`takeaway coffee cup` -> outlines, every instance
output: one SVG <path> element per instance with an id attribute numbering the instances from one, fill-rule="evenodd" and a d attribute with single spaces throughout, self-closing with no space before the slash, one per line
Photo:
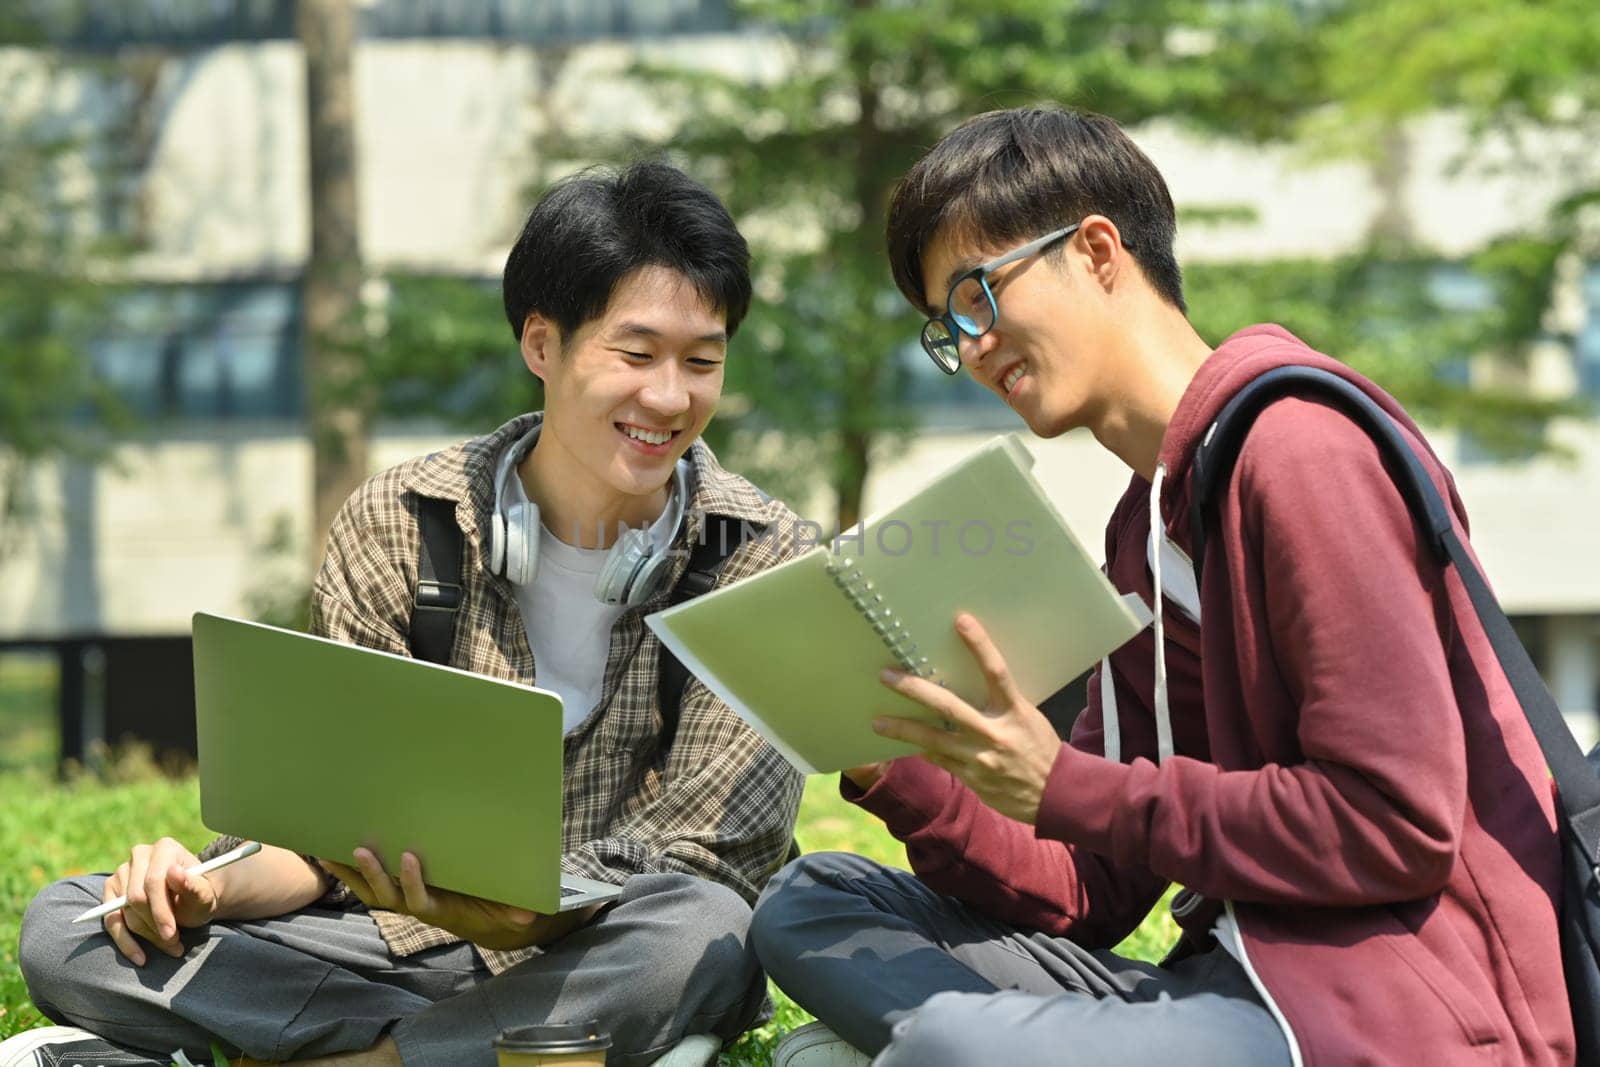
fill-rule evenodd
<path id="1" fill-rule="evenodd" d="M 607 1050 L 611 1043 L 609 1034 L 601 1029 L 597 1020 L 582 1023 L 537 1025 L 510 1029 L 502 1032 L 494 1041 L 500 1067 L 604 1067 Z"/>

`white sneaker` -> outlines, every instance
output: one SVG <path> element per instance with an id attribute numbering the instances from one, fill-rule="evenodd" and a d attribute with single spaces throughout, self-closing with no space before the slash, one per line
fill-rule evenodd
<path id="1" fill-rule="evenodd" d="M 873 1058 L 856 1049 L 821 1022 L 812 1022 L 788 1032 L 774 1050 L 772 1067 L 870 1067 Z"/>
<path id="2" fill-rule="evenodd" d="M 720 1039 L 710 1034 L 696 1034 L 686 1036 L 675 1046 L 662 1056 L 653 1062 L 652 1067 L 703 1067 L 714 1062 L 722 1044 Z"/>
<path id="3" fill-rule="evenodd" d="M 167 1067 L 171 1060 L 158 1060 L 122 1048 L 89 1031 L 74 1027 L 48 1026 L 20 1032 L 0 1043 L 0 1067 Z"/>

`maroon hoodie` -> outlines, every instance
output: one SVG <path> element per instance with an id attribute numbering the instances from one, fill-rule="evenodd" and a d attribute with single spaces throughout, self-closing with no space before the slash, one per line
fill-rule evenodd
<path id="1" fill-rule="evenodd" d="M 1575 1049 L 1558 946 L 1559 858 L 1552 797 L 1542 757 L 1454 571 L 1442 572 L 1419 542 L 1411 517 L 1365 432 L 1325 403 L 1290 397 L 1267 408 L 1248 437 L 1221 501 L 1199 589 L 1203 630 L 1166 603 L 1167 671 L 1175 754 L 1158 764 L 1150 629 L 1111 655 L 1123 763 L 1104 758 L 1099 670 L 1091 681 L 1088 708 L 1057 756 L 1034 828 L 996 814 L 948 774 L 918 759 L 901 759 L 865 794 L 846 783 L 844 793 L 884 819 L 923 881 L 1000 919 L 1108 948 L 1133 930 L 1171 881 L 1225 904 L 1241 943 L 1235 947 L 1305 1064 L 1571 1064 Z M 1450 478 L 1398 404 L 1371 383 L 1270 324 L 1240 331 L 1209 356 L 1184 394 L 1159 452 L 1167 474 L 1159 506 L 1170 541 L 1188 551 L 1188 474 L 1197 442 L 1227 400 L 1257 375 L 1286 363 L 1322 367 L 1356 383 L 1397 420 L 1466 532 L 1466 514 Z M 1146 553 L 1150 483 L 1136 475 L 1107 526 L 1107 572 L 1119 590 L 1153 598 Z"/>

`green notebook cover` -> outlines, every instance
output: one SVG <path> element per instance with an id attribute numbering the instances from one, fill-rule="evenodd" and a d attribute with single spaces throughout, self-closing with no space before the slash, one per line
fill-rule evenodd
<path id="1" fill-rule="evenodd" d="M 1036 703 L 1051 695 L 1143 628 L 1150 615 L 1138 597 L 1120 597 L 1056 511 L 1030 472 L 1033 456 L 1013 435 L 992 440 L 901 504 L 865 522 L 859 538 L 847 536 L 743 581 L 648 617 L 649 626 L 685 665 L 804 773 L 826 773 L 916 751 L 873 733 L 869 722 L 878 714 L 932 718 L 920 705 L 882 687 L 878 672 L 889 665 L 915 669 L 981 707 L 987 690 L 976 661 L 953 627 L 956 614 L 966 610 L 983 622 L 1025 696 Z"/>

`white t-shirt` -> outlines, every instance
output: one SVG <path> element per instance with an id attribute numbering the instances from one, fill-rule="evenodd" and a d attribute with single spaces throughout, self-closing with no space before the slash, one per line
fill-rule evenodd
<path id="1" fill-rule="evenodd" d="M 609 549 L 581 549 L 563 542 L 547 529 L 541 526 L 536 577 L 530 585 L 512 584 L 534 660 L 537 687 L 555 692 L 563 699 L 563 733 L 570 733 L 585 720 L 601 698 L 612 628 L 627 607 L 602 603 L 594 595 L 595 580 L 608 558 Z M 667 529 L 672 510 L 669 506 L 657 519 L 651 533 L 661 545 L 677 531 Z M 508 504 L 528 503 L 520 478 L 509 478 L 506 495 Z"/>
<path id="2" fill-rule="evenodd" d="M 585 550 L 563 543 L 547 529 L 540 529 L 538 572 L 532 584 L 514 586 L 535 664 L 537 687 L 558 693 L 563 703 L 563 731 L 570 734 L 589 714 L 601 697 L 612 626 L 626 609 L 623 605 L 606 605 L 594 597 L 595 580 L 606 560 L 608 550 Z"/>

